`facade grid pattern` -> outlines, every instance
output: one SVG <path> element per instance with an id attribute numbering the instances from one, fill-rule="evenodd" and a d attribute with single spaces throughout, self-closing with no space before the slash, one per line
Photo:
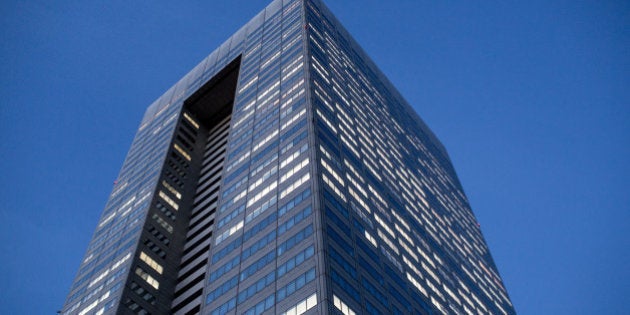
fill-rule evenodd
<path id="1" fill-rule="evenodd" d="M 275 0 L 179 81 L 147 109 L 63 307 L 61 314 L 325 314 L 516 314 L 447 153 L 440 142 L 320 0 Z"/>

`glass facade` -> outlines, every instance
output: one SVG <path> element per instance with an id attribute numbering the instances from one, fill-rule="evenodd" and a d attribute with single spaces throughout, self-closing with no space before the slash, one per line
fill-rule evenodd
<path id="1" fill-rule="evenodd" d="M 276 0 L 236 33 L 147 109 L 63 308 L 61 314 L 390 314 L 511 314 L 515 313 L 447 154 L 439 141 L 323 4 L 316 0 Z"/>
<path id="2" fill-rule="evenodd" d="M 349 312 L 376 314 L 429 314 L 433 313 L 456 314 L 508 314 L 514 311 L 445 149 L 411 108 L 373 64 L 334 17 L 320 2 L 314 1 L 306 4 L 310 74 L 311 99 L 315 118 L 316 148 L 323 226 L 331 281 L 329 285 L 333 295 L 347 306 Z"/>

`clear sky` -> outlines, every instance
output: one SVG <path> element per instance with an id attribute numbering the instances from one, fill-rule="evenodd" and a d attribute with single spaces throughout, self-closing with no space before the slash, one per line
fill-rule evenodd
<path id="1" fill-rule="evenodd" d="M 630 1 L 411 1 L 328 1 L 331 9 L 447 147 L 518 314 L 629 314 L 630 286 Z M 0 201 L 0 314 L 54 314 L 61 306 L 146 107 L 266 5 L 268 1 L 19 1 L 7 0 L 0 2 Z"/>

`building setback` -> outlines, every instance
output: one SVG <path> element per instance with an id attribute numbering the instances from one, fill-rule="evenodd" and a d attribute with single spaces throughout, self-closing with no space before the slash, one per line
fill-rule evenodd
<path id="1" fill-rule="evenodd" d="M 147 109 L 62 309 L 63 314 L 516 314 L 444 147 L 320 0 L 276 0 L 226 41 Z"/>

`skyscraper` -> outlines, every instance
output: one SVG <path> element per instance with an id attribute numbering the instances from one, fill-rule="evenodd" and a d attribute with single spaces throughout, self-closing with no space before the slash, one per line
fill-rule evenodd
<path id="1" fill-rule="evenodd" d="M 444 147 L 324 5 L 318 0 L 276 0 L 213 52 L 147 109 L 64 305 L 61 314 L 397 314 L 511 314 L 515 313 Z"/>

